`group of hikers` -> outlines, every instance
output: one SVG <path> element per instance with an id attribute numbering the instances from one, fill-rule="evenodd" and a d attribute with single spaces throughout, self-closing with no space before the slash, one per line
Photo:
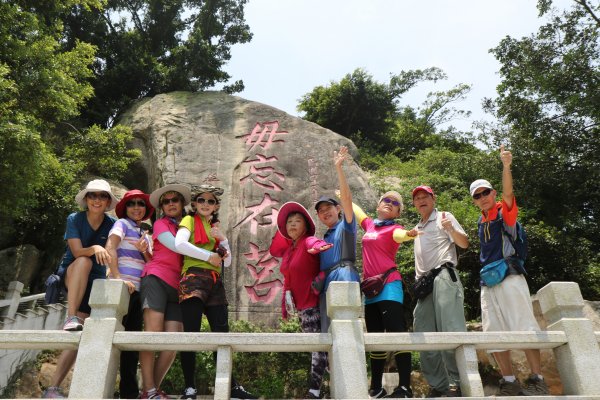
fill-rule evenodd
<path id="1" fill-rule="evenodd" d="M 315 223 L 307 209 L 297 202 L 287 202 L 279 209 L 276 232 L 268 251 L 275 257 L 281 258 L 280 271 L 283 277 L 282 312 L 284 318 L 296 313 L 303 332 L 328 332 L 330 322 L 326 308 L 326 294 L 331 281 L 359 282 L 364 296 L 364 315 L 367 332 L 405 332 L 405 288 L 395 261 L 397 251 L 403 242 L 414 242 L 416 280 L 413 293 L 418 299 L 414 312 L 413 331 L 418 332 L 466 332 L 463 288 L 458 271 L 457 247 L 468 248 L 467 235 L 451 212 L 436 209 L 436 195 L 430 186 L 422 185 L 412 189 L 412 202 L 421 219 L 413 229 L 407 230 L 395 221 L 404 210 L 403 198 L 396 190 L 383 193 L 376 205 L 377 219 L 370 218 L 354 201 L 342 166 L 349 158 L 348 149 L 343 146 L 332 156 L 339 187 L 335 196 L 321 196 L 314 206 L 318 219 L 328 229 L 322 238 L 316 237 Z M 126 330 L 160 332 L 199 332 L 203 314 L 207 319 L 212 332 L 229 331 L 227 302 L 221 269 L 231 265 L 231 251 L 227 237 L 219 225 L 218 212 L 224 189 L 206 184 L 192 190 L 184 184 L 169 184 L 147 194 L 139 190 L 129 190 L 120 201 L 113 195 L 110 185 L 104 180 L 92 180 L 75 198 L 84 211 L 69 214 L 65 236 L 67 250 L 58 271 L 67 294 L 67 317 L 63 328 L 68 331 L 81 330 L 91 311 L 88 301 L 94 279 L 123 279 L 130 293 L 129 311 L 122 321 Z M 523 262 L 516 243 L 519 239 L 518 210 L 513 190 L 511 168 L 512 154 L 502 146 L 499 152 L 503 167 L 501 201 L 496 200 L 497 193 L 487 180 L 480 179 L 473 182 L 469 190 L 474 203 L 481 211 L 478 227 L 482 268 L 481 293 L 483 331 L 540 331 L 533 313 Z M 138 352 L 121 352 L 119 393 L 121 398 L 168 398 L 159 387 L 176 356 L 175 351 L 139 352 L 142 386 L 138 387 L 137 374 Z M 453 351 L 422 351 L 420 355 L 422 371 L 430 387 L 428 397 L 461 397 L 459 373 Z M 509 351 L 491 351 L 500 369 L 499 395 L 543 395 L 549 392 L 542 376 L 539 349 L 524 350 L 532 373 L 523 383 L 519 382 L 514 375 Z M 399 376 L 399 385 L 388 394 L 382 384 L 387 352 L 369 353 L 371 371 L 369 398 L 411 398 L 411 352 L 398 351 L 394 355 Z M 313 352 L 309 385 L 305 398 L 321 398 L 321 384 L 327 365 L 327 352 Z M 76 350 L 64 350 L 50 385 L 43 394 L 47 398 L 62 397 L 59 386 L 75 362 Z M 180 352 L 185 386 L 181 398 L 196 398 L 195 368 L 197 355 L 193 352 Z M 256 399 L 232 377 L 231 398 Z M 362 278 L 355 264 L 358 225 L 362 228 Z M 153 215 L 156 208 L 162 214 L 153 224 L 151 239 L 141 224 Z M 105 213 L 113 209 L 119 220 Z M 187 204 L 193 212 L 186 215 Z"/>

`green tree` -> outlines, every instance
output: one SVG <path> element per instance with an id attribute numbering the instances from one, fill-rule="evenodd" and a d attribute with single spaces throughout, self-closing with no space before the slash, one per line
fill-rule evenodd
<path id="1" fill-rule="evenodd" d="M 499 123 L 492 126 L 485 126 L 484 134 L 491 145 L 507 141 L 515 156 L 514 177 L 519 204 L 526 207 L 530 218 L 547 238 L 546 242 L 548 254 L 563 254 L 559 259 L 543 257 L 548 272 L 545 277 L 554 278 L 562 274 L 566 265 L 584 265 L 586 270 L 580 270 L 582 274 L 595 274 L 591 269 L 598 267 L 600 247 L 600 188 L 598 184 L 600 177 L 600 84 L 600 3 L 583 0 L 576 0 L 570 9 L 561 11 L 552 8 L 552 1 L 542 0 L 537 3 L 539 11 L 547 20 L 534 35 L 518 39 L 507 37 L 492 51 L 501 64 L 500 74 L 502 81 L 498 88 L 498 98 L 485 100 L 486 109 L 498 118 Z M 569 262 L 567 255 L 581 261 Z"/>
<path id="2" fill-rule="evenodd" d="M 434 67 L 423 70 L 409 70 L 391 76 L 388 83 L 376 82 L 371 75 L 361 69 L 357 69 L 337 82 L 332 81 L 329 86 L 319 86 L 301 98 L 297 109 L 304 113 L 303 118 L 321 125 L 353 140 L 362 150 L 372 154 L 390 152 L 407 159 L 411 157 L 420 150 L 437 145 L 448 146 L 454 145 L 460 147 L 466 143 L 461 134 L 452 128 L 445 130 L 443 135 L 437 134 L 438 127 L 457 117 L 468 116 L 469 112 L 455 109 L 451 104 L 463 99 L 470 90 L 470 85 L 460 84 L 448 91 L 430 92 L 422 106 L 416 109 L 410 106 L 400 107 L 399 102 L 403 95 L 420 83 L 425 82 L 435 82 L 447 78 L 442 70 Z"/>
<path id="3" fill-rule="evenodd" d="M 90 43 L 98 48 L 93 66 L 94 76 L 91 82 L 96 93 L 82 113 L 83 126 L 95 124 L 106 127 L 134 100 L 144 97 L 177 90 L 196 91 L 211 87 L 218 83 L 226 83 L 232 77 L 222 68 L 231 57 L 230 50 L 234 44 L 250 42 L 252 36 L 244 18 L 244 6 L 248 0 L 145 0 L 141 1 L 109 0 L 102 9 L 86 7 L 73 7 L 64 16 L 66 42 L 70 48 L 80 42 Z M 237 81 L 225 86 L 225 90 L 232 92 L 243 90 L 243 82 Z"/>

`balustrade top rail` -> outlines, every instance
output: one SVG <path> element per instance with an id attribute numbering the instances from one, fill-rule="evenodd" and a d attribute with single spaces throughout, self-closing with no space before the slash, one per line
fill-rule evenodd
<path id="1" fill-rule="evenodd" d="M 587 398 L 600 397 L 600 347 L 600 332 L 594 332 L 591 322 L 582 315 L 583 300 L 576 283 L 552 282 L 538 292 L 541 309 L 548 323 L 548 331 L 532 332 L 448 332 L 406 333 L 366 333 L 360 320 L 361 300 L 358 284 L 354 282 L 333 282 L 327 292 L 327 310 L 332 322 L 328 333 L 187 333 L 125 332 L 119 322 L 127 310 L 129 296 L 123 281 L 111 280 L 96 280 L 90 298 L 92 313 L 81 332 L 15 330 L 11 331 L 0 330 L 0 349 L 79 349 L 69 396 L 79 398 L 99 398 L 111 396 L 116 378 L 119 350 L 142 350 L 217 351 L 217 373 L 214 399 L 229 399 L 233 352 L 296 352 L 327 351 L 329 355 L 332 398 L 368 398 L 365 351 L 391 351 L 454 350 L 460 374 L 460 382 L 463 395 L 474 397 L 483 396 L 483 386 L 478 371 L 476 349 L 493 350 L 526 349 L 553 349 L 565 394 Z M 103 371 L 103 374 L 89 374 L 90 370 Z"/>

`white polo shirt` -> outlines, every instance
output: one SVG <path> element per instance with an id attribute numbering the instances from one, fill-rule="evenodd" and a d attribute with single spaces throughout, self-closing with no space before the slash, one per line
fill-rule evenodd
<path id="1" fill-rule="evenodd" d="M 441 221 L 443 214 L 434 208 L 428 220 L 417 224 L 417 229 L 425 233 L 416 237 L 414 242 L 415 265 L 416 277 L 418 278 L 432 269 L 449 262 L 456 266 L 458 264 L 456 246 L 450 234 L 442 228 Z M 453 215 L 449 212 L 445 212 L 446 218 L 451 220 L 453 228 L 460 233 L 466 235 L 463 229 Z"/>

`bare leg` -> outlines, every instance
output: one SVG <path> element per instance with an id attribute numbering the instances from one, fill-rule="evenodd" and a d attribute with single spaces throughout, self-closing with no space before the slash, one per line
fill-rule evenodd
<path id="1" fill-rule="evenodd" d="M 527 359 L 532 373 L 535 374 L 541 375 L 541 354 L 539 349 L 529 349 L 524 351 Z"/>
<path id="2" fill-rule="evenodd" d="M 89 277 L 92 267 L 92 260 L 88 257 L 78 257 L 68 267 L 65 278 L 65 285 L 68 290 L 67 295 L 68 305 L 67 312 L 68 316 L 72 316 L 76 315 L 86 290 Z"/>
<path id="3" fill-rule="evenodd" d="M 159 355 L 156 361 L 154 369 L 154 380 L 159 388 L 162 382 L 162 381 L 166 375 L 176 356 L 176 351 L 162 351 Z M 165 332 L 183 332 L 183 326 L 182 322 L 174 321 L 164 321 Z"/>
<path id="4" fill-rule="evenodd" d="M 494 352 L 493 354 L 496 361 L 500 369 L 502 376 L 510 376 L 514 375 L 512 364 L 510 356 L 510 351 L 504 351 L 502 352 Z"/>
<path id="5" fill-rule="evenodd" d="M 53 375 L 50 386 L 54 386 L 58 387 L 62 382 L 66 376 L 73 366 L 75 362 L 77 354 L 77 350 L 64 350 L 59 357 L 57 363 L 57 367 Z M 89 314 L 78 312 L 75 314 L 83 320 L 89 316 Z"/>
<path id="6" fill-rule="evenodd" d="M 144 391 L 147 391 L 152 388 L 157 388 L 154 377 L 155 361 L 155 354 L 151 351 L 142 351 L 140 354 L 140 358 L 142 378 L 142 386 Z M 143 316 L 144 318 L 144 330 L 152 332 L 162 332 L 164 325 L 164 314 L 158 311 L 153 310 L 145 307 Z"/>

